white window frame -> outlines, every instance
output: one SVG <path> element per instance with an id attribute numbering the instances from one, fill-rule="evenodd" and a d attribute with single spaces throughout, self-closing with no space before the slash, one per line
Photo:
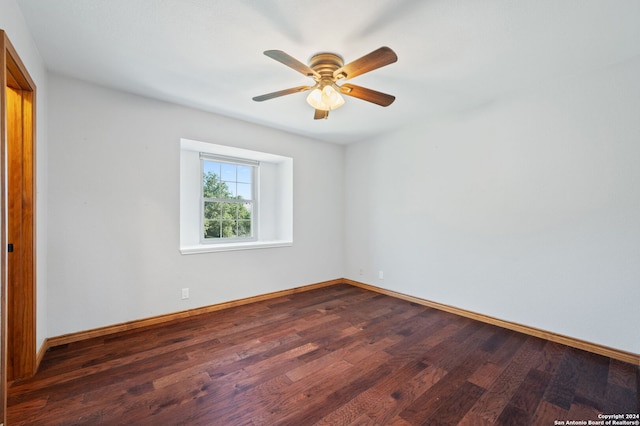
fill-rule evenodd
<path id="1" fill-rule="evenodd" d="M 204 186 L 201 184 L 200 209 L 200 244 L 220 244 L 234 242 L 240 242 L 257 241 L 259 232 L 258 226 L 259 222 L 258 218 L 259 212 L 259 174 L 260 162 L 258 161 L 241 158 L 230 157 L 200 152 L 200 174 L 202 183 L 204 176 L 204 162 L 207 161 L 237 165 L 249 166 L 252 170 L 252 189 L 251 200 L 244 200 L 240 201 L 235 199 L 226 200 L 209 198 L 204 198 Z M 204 234 L 205 218 L 204 219 L 205 207 L 205 202 L 211 202 L 211 201 L 240 203 L 248 201 L 252 204 L 251 221 L 251 235 L 248 237 L 214 238 L 206 238 Z"/>

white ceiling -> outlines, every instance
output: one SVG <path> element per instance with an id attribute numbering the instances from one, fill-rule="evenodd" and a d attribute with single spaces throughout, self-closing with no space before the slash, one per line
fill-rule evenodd
<path id="1" fill-rule="evenodd" d="M 392 130 L 415 120 L 437 120 L 453 114 L 462 114 L 486 104 L 530 90 L 550 80 L 563 79 L 626 61 L 640 54 L 640 0 L 234 0 L 16 0 L 49 70 L 125 91 L 177 103 L 335 143 L 349 143 Z M 305 103 L 306 93 L 298 93 L 260 103 L 252 101 L 253 96 L 310 83 L 311 79 L 261 54 L 266 49 L 280 49 L 306 63 L 313 54 L 323 51 L 336 52 L 349 62 L 381 46 L 389 46 L 398 54 L 398 62 L 353 79 L 353 83 L 397 96 L 395 103 L 386 108 L 348 97 L 345 106 L 331 113 L 328 120 L 313 120 L 313 109 Z"/>

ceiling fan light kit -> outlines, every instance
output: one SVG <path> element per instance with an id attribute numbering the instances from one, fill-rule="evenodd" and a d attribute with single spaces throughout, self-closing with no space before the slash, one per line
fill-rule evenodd
<path id="1" fill-rule="evenodd" d="M 325 85 L 322 89 L 318 88 L 313 89 L 307 98 L 307 101 L 313 108 L 325 111 L 334 110 L 338 108 L 344 104 L 344 99 L 338 91 L 331 85 Z"/>
<path id="2" fill-rule="evenodd" d="M 326 119 L 330 110 L 334 110 L 343 105 L 345 101 L 342 95 L 354 97 L 386 107 L 395 101 L 395 96 L 351 84 L 338 85 L 337 81 L 344 81 L 365 73 L 393 63 L 397 61 L 397 56 L 393 50 L 387 47 L 382 47 L 360 58 L 345 65 L 343 59 L 339 55 L 331 53 L 320 53 L 313 56 L 310 60 L 308 66 L 282 51 L 278 50 L 266 50 L 264 54 L 315 80 L 315 84 L 311 86 L 301 86 L 270 93 L 254 97 L 253 100 L 259 102 L 290 94 L 311 90 L 311 92 L 307 97 L 307 101 L 315 110 L 314 119 Z"/>

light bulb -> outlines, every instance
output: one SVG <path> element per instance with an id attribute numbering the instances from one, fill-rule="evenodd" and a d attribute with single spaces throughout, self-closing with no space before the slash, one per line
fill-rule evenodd
<path id="1" fill-rule="evenodd" d="M 326 85 L 321 89 L 317 88 L 312 91 L 307 98 L 307 102 L 316 109 L 326 111 L 337 109 L 344 104 L 344 99 L 338 91 L 331 85 Z"/>
<path id="2" fill-rule="evenodd" d="M 313 89 L 307 98 L 307 102 L 314 108 L 320 110 L 327 111 L 331 109 L 327 104 L 323 103 L 323 92 L 318 88 Z"/>

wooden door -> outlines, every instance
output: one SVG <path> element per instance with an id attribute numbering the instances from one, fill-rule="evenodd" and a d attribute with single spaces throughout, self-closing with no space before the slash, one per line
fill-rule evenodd
<path id="1" fill-rule="evenodd" d="M 36 369 L 35 272 L 35 169 L 34 136 L 35 86 L 4 32 L 0 30 L 0 68 L 2 72 L 2 84 L 0 97 L 2 125 L 1 133 L 2 195 L 2 244 L 0 250 L 2 254 L 1 325 L 2 336 L 0 352 L 2 356 L 0 368 L 0 423 L 4 423 L 6 410 L 6 388 L 8 382 L 32 376 Z"/>

